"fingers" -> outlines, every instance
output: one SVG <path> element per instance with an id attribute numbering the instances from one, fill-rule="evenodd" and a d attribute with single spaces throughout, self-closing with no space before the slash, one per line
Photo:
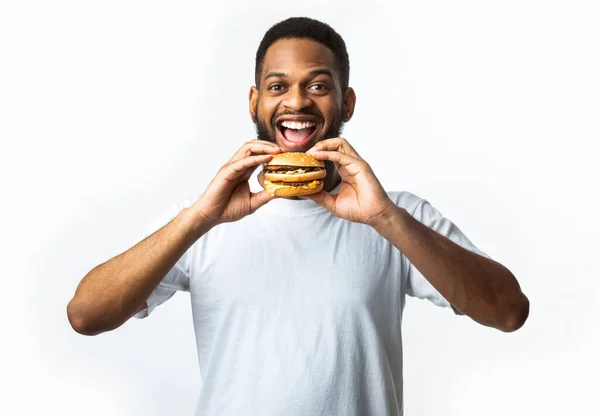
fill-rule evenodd
<path id="1" fill-rule="evenodd" d="M 235 182 L 246 176 L 246 180 L 250 177 L 253 171 L 261 164 L 266 163 L 272 159 L 273 155 L 269 154 L 263 154 L 261 155 L 249 156 L 227 164 L 221 168 L 221 171 L 224 179 L 231 182 Z"/>
<path id="2" fill-rule="evenodd" d="M 311 148 L 310 153 L 314 157 L 319 160 L 329 160 L 340 165 L 345 166 L 352 164 L 356 164 L 359 165 L 367 162 L 361 159 L 348 154 L 343 153 L 339 151 L 315 150 Z"/>
<path id="3" fill-rule="evenodd" d="M 235 153 L 230 162 L 235 162 L 244 158 L 254 155 L 271 154 L 275 154 L 279 153 L 283 151 L 279 146 L 273 143 L 268 141 L 255 139 L 250 141 L 246 143 Z"/>
<path id="4" fill-rule="evenodd" d="M 230 182 L 237 183 L 249 179 L 258 166 L 258 165 L 266 163 L 271 160 L 272 156 L 283 151 L 278 145 L 264 140 L 255 139 L 245 143 L 234 155 L 227 164 L 220 169 L 220 177 Z"/>
<path id="5" fill-rule="evenodd" d="M 312 153 L 312 151 L 337 151 L 351 156 L 357 159 L 362 160 L 360 156 L 347 140 L 343 138 L 334 138 L 321 141 L 314 145 L 307 153 Z"/>
<path id="6" fill-rule="evenodd" d="M 258 209 L 273 199 L 278 197 L 271 195 L 265 190 L 259 192 L 251 194 L 250 201 L 250 209 L 251 209 L 250 213 L 254 213 Z"/>

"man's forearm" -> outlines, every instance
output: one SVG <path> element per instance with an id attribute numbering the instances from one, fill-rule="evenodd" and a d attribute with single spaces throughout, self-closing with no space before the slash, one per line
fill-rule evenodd
<path id="1" fill-rule="evenodd" d="M 403 209 L 399 207 L 393 207 L 375 223 L 370 225 L 399 250 L 400 250 L 421 273 L 449 302 L 454 308 L 480 323 L 506 332 L 513 331 L 521 327 L 527 318 L 529 311 L 529 303 L 527 298 L 522 292 L 516 279 L 510 271 L 499 263 L 467 250 L 419 222 Z"/>
<path id="2" fill-rule="evenodd" d="M 114 329 L 121 325 L 140 309 L 152 292 L 168 272 L 199 237 L 211 228 L 195 216 L 193 210 L 189 208 L 183 210 L 169 223 L 125 252 L 96 267 L 83 278 L 67 308 L 68 317 L 71 324 L 77 332 L 87 335 L 93 335 Z"/>

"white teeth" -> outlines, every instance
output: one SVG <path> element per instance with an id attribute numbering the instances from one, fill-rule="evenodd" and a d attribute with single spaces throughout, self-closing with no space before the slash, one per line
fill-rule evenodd
<path id="1" fill-rule="evenodd" d="M 283 121 L 281 124 L 283 127 L 297 130 L 302 129 L 311 128 L 309 127 L 313 127 L 317 124 L 314 122 L 301 122 L 287 121 Z"/>

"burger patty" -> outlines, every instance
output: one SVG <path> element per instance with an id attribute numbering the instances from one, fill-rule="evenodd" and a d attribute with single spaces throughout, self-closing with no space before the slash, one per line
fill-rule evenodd
<path id="1" fill-rule="evenodd" d="M 266 172 L 288 171 L 294 171 L 292 170 L 302 169 L 306 171 L 304 172 L 311 172 L 318 171 L 323 169 L 325 168 L 317 167 L 313 167 L 291 166 L 266 166 L 265 169 Z"/>
<path id="2" fill-rule="evenodd" d="M 301 186 L 306 185 L 313 182 L 315 180 L 308 180 L 310 181 L 300 182 L 270 182 L 277 185 L 294 186 Z M 317 182 L 321 182 L 323 181 L 319 181 Z"/>

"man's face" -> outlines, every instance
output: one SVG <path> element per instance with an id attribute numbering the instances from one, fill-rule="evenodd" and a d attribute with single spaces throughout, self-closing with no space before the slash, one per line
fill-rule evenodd
<path id="1" fill-rule="evenodd" d="M 339 136 L 342 129 L 345 109 L 340 75 L 336 65 L 333 52 L 323 45 L 310 39 L 280 39 L 271 45 L 266 53 L 260 79 L 260 89 L 252 88 L 250 95 L 251 113 L 256 126 L 258 139 L 266 140 L 277 144 L 287 151 L 306 151 L 319 141 Z"/>

